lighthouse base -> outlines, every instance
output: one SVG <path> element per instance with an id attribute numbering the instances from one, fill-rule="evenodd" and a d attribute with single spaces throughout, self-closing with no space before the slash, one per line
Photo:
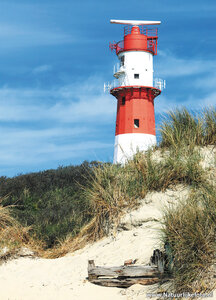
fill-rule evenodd
<path id="1" fill-rule="evenodd" d="M 120 163 L 118 164 L 123 164 L 133 157 L 138 151 L 145 151 L 152 147 L 152 146 L 156 145 L 156 137 L 155 135 L 139 133 L 129 133 L 127 134 L 121 134 L 116 136 L 115 139 L 114 158 L 113 163 L 115 164 Z"/>

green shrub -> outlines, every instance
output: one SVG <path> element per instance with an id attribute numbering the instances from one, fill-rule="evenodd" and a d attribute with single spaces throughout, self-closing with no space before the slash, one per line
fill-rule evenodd
<path id="1" fill-rule="evenodd" d="M 90 206 L 83 194 L 83 191 L 80 187 L 80 190 L 75 192 L 73 187 L 69 188 L 59 189 L 47 192 L 39 199 L 33 195 L 33 196 L 29 193 L 25 192 L 22 198 L 24 209 L 19 209 L 19 207 L 13 209 L 13 215 L 21 222 L 23 226 L 32 226 L 32 233 L 36 233 L 37 237 L 46 242 L 47 247 L 51 247 L 57 243 L 59 239 L 65 238 L 69 233 L 73 236 L 77 234 L 82 226 L 88 222 L 91 219 Z"/>
<path id="2" fill-rule="evenodd" d="M 23 226 L 32 226 L 31 234 L 36 236 L 46 243 L 46 247 L 52 247 L 57 244 L 60 239 L 65 239 L 68 235 L 75 236 L 80 230 L 92 217 L 91 212 L 90 205 L 84 194 L 83 187 L 92 175 L 92 167 L 98 164 L 97 162 L 89 163 L 85 162 L 79 166 L 61 167 L 56 170 L 51 170 L 42 172 L 16 176 L 13 178 L 4 178 L 0 183 L 0 192 L 2 196 L 8 195 L 2 202 L 4 206 L 15 204 L 11 212 L 14 218 L 18 220 Z"/>

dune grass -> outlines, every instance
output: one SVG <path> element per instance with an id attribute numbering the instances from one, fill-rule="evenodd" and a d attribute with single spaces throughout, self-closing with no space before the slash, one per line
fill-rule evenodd
<path id="1" fill-rule="evenodd" d="M 204 110 L 204 115 L 205 133 L 205 141 L 206 145 L 216 145 L 216 110 L 215 108 L 212 108 Z"/>
<path id="2" fill-rule="evenodd" d="M 63 255 L 69 251 L 73 251 L 82 247 L 87 243 L 95 241 L 109 234 L 111 230 L 115 230 L 122 215 L 128 211 L 139 206 L 140 200 L 144 198 L 148 192 L 155 191 L 164 191 L 169 187 L 180 183 L 196 187 L 206 181 L 205 175 L 199 164 L 201 158 L 197 150 L 190 151 L 186 146 L 184 149 L 180 148 L 179 151 L 172 151 L 161 159 L 158 154 L 163 155 L 159 152 L 154 150 L 150 150 L 144 155 L 138 152 L 128 163 L 123 166 L 108 164 L 102 164 L 94 168 L 92 178 L 84 188 L 85 196 L 90 208 L 89 212 L 92 216 L 91 222 L 84 226 L 75 238 L 69 234 L 66 239 L 60 242 L 60 245 L 51 249 L 47 249 L 43 256 L 48 257 L 57 257 Z"/>
<path id="3" fill-rule="evenodd" d="M 178 292 L 203 292 L 210 291 L 216 287 L 216 283 L 214 277 L 215 271 L 213 266 L 216 262 L 216 242 L 215 238 L 216 232 L 216 191 L 215 187 L 216 177 L 216 163 L 203 172 L 204 180 L 197 182 L 193 192 L 189 198 L 179 203 L 177 207 L 173 208 L 168 208 L 165 213 L 163 222 L 162 239 L 164 244 L 168 244 L 172 254 L 169 258 L 173 267 L 171 272 L 173 277 L 174 289 Z M 216 112 L 215 108 L 204 109 L 199 115 L 191 113 L 186 109 L 178 110 L 169 113 L 168 117 L 164 121 L 160 130 L 162 139 L 160 145 L 162 149 L 167 149 L 178 152 L 187 147 L 189 151 L 197 151 L 198 146 L 216 145 Z M 196 170 L 191 170 L 194 175 Z"/>
<path id="4" fill-rule="evenodd" d="M 164 217 L 163 238 L 164 244 L 168 242 L 172 254 L 173 264 L 172 274 L 176 291 L 206 291 L 212 288 L 214 280 L 209 280 L 208 275 L 215 260 L 216 209 L 215 188 L 210 185 L 209 170 L 204 170 L 201 166 L 200 147 L 211 145 L 215 145 L 216 127 L 215 109 L 206 109 L 198 116 L 184 109 L 169 113 L 168 119 L 161 125 L 161 143 L 157 149 L 150 150 L 145 153 L 138 153 L 122 167 L 108 164 L 97 167 L 94 171 L 95 176 L 86 189 L 86 196 L 92 205 L 95 216 L 92 222 L 91 237 L 95 240 L 106 235 L 114 222 L 118 223 L 118 218 L 129 209 L 139 205 L 139 200 L 145 197 L 148 192 L 155 191 L 164 191 L 169 187 L 181 183 L 189 186 L 195 191 L 188 200 L 180 204 L 174 209 L 168 209 Z"/>
<path id="5" fill-rule="evenodd" d="M 93 172 L 87 184 L 83 187 L 86 200 L 89 205 L 89 212 L 92 217 L 90 222 L 84 226 L 75 238 L 70 236 L 60 243 L 60 246 L 46 251 L 44 257 L 56 257 L 75 250 L 108 234 L 111 228 L 117 226 L 120 216 L 129 210 L 138 206 L 147 193 L 153 191 L 164 191 L 169 187 L 179 184 L 189 185 L 193 191 L 188 199 L 181 202 L 174 208 L 168 208 L 163 218 L 162 242 L 169 245 L 169 257 L 172 262 L 171 274 L 173 278 L 175 290 L 179 292 L 200 292 L 209 291 L 213 288 L 215 283 L 212 276 L 212 266 L 215 262 L 216 238 L 216 197 L 214 183 L 214 170 L 204 170 L 200 165 L 201 158 L 199 146 L 215 145 L 216 127 L 215 109 L 206 109 L 199 116 L 190 113 L 185 109 L 170 112 L 167 120 L 161 125 L 161 142 L 157 149 L 150 150 L 145 153 L 138 153 L 123 166 L 108 164 L 100 164 L 93 168 Z M 209 180 L 209 173 L 213 174 L 213 179 Z"/>
<path id="6" fill-rule="evenodd" d="M 107 234 L 114 223 L 118 223 L 119 217 L 129 209 L 135 208 L 139 205 L 139 201 L 145 197 L 148 192 L 155 191 L 165 191 L 169 186 L 181 183 L 190 185 L 195 187 L 200 184 L 206 182 L 205 174 L 199 164 L 201 158 L 197 150 L 192 150 L 186 147 L 173 151 L 169 151 L 169 154 L 160 159 L 157 155 L 162 155 L 160 151 L 150 150 L 145 153 L 138 153 L 123 166 L 108 164 L 100 166 L 94 169 L 94 176 L 86 189 L 86 196 L 89 201 L 93 211 L 94 217 L 94 228 L 95 232 L 94 236 L 94 240 Z"/>
<path id="7" fill-rule="evenodd" d="M 177 109 L 173 111 L 170 111 L 164 119 L 160 128 L 161 140 L 160 147 L 179 147 L 179 145 L 189 145 L 192 147 L 195 145 L 205 146 L 206 145 L 214 145 L 216 142 L 216 109 L 213 107 L 204 110 L 200 113 L 194 113 L 190 112 L 185 108 L 181 109 Z"/>
<path id="8" fill-rule="evenodd" d="M 196 187 L 200 184 L 204 184 L 206 180 L 205 174 L 199 164 L 201 158 L 198 151 L 194 149 L 193 151 L 187 147 L 179 148 L 179 151 L 174 150 L 164 155 L 160 152 L 154 150 L 150 150 L 145 153 L 138 153 L 130 160 L 124 166 L 120 166 L 111 164 L 102 164 L 94 168 L 92 177 L 84 188 L 85 196 L 90 208 L 89 212 L 92 216 L 91 222 L 84 226 L 75 238 L 71 234 L 63 241 L 61 241 L 59 246 L 47 250 L 43 255 L 46 257 L 57 257 L 63 255 L 69 251 L 73 251 L 82 247 L 87 243 L 95 241 L 109 234 L 110 230 L 116 229 L 121 216 L 128 211 L 139 206 L 140 200 L 144 198 L 149 191 L 164 191 L 169 187 L 180 183 Z"/>
<path id="9" fill-rule="evenodd" d="M 213 277 L 214 273 L 212 267 L 216 260 L 215 254 L 216 246 L 215 236 L 216 232 L 216 192 L 214 188 L 210 186 L 197 190 L 191 194 L 189 198 L 182 202 L 175 208 L 169 208 L 164 215 L 163 228 L 163 242 L 169 245 L 172 254 L 169 258 L 173 264 L 172 273 L 175 291 L 180 292 L 206 292 L 216 287 L 216 282 Z"/>
<path id="10" fill-rule="evenodd" d="M 64 232 L 69 233 L 61 240 L 61 234 L 58 235 L 58 243 L 48 249 L 39 251 L 41 256 L 52 258 L 60 256 L 75 250 L 108 234 L 113 227 L 117 226 L 120 217 L 129 210 L 138 206 L 147 193 L 153 191 L 164 191 L 169 187 L 179 184 L 189 185 L 194 191 L 190 197 L 176 207 L 166 211 L 163 222 L 162 242 L 169 244 L 172 255 L 173 267 L 171 271 L 176 291 L 207 291 L 211 286 L 206 277 L 210 273 L 212 265 L 215 261 L 215 254 L 216 244 L 215 240 L 216 228 L 216 203 L 214 170 L 204 170 L 201 165 L 200 147 L 216 144 L 216 112 L 214 108 L 204 110 L 201 114 L 197 115 L 189 112 L 186 108 L 169 113 L 161 126 L 161 141 L 159 146 L 144 153 L 138 153 L 123 166 L 106 163 L 93 165 L 87 180 L 83 180 L 82 189 L 82 196 L 77 196 L 80 190 L 76 189 L 76 194 L 68 194 L 65 189 L 65 205 L 69 204 L 71 198 L 75 199 L 71 211 L 75 213 L 83 211 L 82 220 L 73 214 L 73 227 L 78 229 L 75 237 L 72 228 L 70 233 L 67 226 Z M 0 242 L 7 239 L 1 234 L 6 234 L 8 228 L 14 228 L 15 232 L 22 232 L 18 224 L 12 219 L 7 207 L 2 209 L 2 228 L 1 224 L 1 206 L 0 209 Z M 50 214 L 50 220 L 57 214 L 56 207 L 63 212 L 66 208 L 59 193 L 52 204 L 48 198 L 44 212 Z M 12 245 L 16 240 L 20 246 L 27 236 L 21 233 L 21 237 L 12 239 Z M 37 213 L 40 214 L 39 208 L 36 204 Z M 210 181 L 209 173 L 213 174 Z M 63 220 L 61 214 L 59 219 Z M 62 221 L 60 225 L 62 231 Z"/>
<path id="11" fill-rule="evenodd" d="M 19 253 L 19 249 L 26 247 L 30 249 L 36 253 L 40 252 L 42 248 L 42 242 L 36 239 L 35 236 L 29 236 L 30 227 L 24 227 L 12 216 L 12 212 L 13 206 L 2 206 L 1 203 L 4 199 L 0 199 L 0 260 L 8 258 Z"/>

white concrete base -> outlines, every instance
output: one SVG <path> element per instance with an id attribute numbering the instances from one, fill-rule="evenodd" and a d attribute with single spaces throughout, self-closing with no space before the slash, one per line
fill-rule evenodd
<path id="1" fill-rule="evenodd" d="M 156 135 L 137 133 L 131 133 L 129 134 L 122 134 L 118 135 L 115 137 L 114 158 L 113 163 L 115 164 L 117 163 L 124 164 L 127 160 L 132 158 L 137 152 L 138 151 L 145 151 L 152 147 L 152 146 L 156 145 Z"/>

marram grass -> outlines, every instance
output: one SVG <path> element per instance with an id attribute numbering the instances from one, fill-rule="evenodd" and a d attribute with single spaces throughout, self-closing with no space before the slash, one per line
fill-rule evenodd
<path id="1" fill-rule="evenodd" d="M 192 193 L 189 198 L 179 203 L 177 207 L 167 209 L 164 215 L 162 234 L 164 243 L 168 244 L 173 255 L 168 259 L 172 260 L 173 266 L 172 272 L 174 287 L 177 292 L 200 292 L 209 291 L 216 287 L 216 283 L 213 277 L 212 268 L 215 262 L 216 240 L 215 242 L 216 228 L 216 210 L 215 206 L 216 202 L 216 192 L 214 188 L 210 186 L 206 186 L 205 188 L 199 189 Z"/>
<path id="2" fill-rule="evenodd" d="M 208 169 L 204 170 L 201 166 L 200 146 L 215 145 L 216 126 L 215 109 L 207 109 L 197 116 L 188 112 L 186 109 L 178 110 L 169 114 L 169 119 L 164 122 L 161 127 L 161 143 L 157 151 L 151 149 L 145 153 L 138 153 L 122 167 L 114 165 L 105 165 L 95 169 L 95 177 L 86 190 L 86 195 L 94 208 L 95 213 L 93 238 L 96 239 L 108 233 L 112 223 L 119 218 L 123 211 L 139 204 L 139 200 L 145 197 L 148 192 L 155 191 L 164 191 L 169 187 L 180 183 L 191 186 L 197 192 L 184 203 L 180 203 L 175 209 L 167 211 L 164 218 L 164 242 L 168 242 L 174 257 L 172 274 L 176 291 L 206 291 L 213 288 L 213 281 L 208 276 L 215 259 L 216 244 L 215 240 L 216 230 L 216 209 L 215 193 L 200 192 L 210 187 L 208 177 Z"/>
<path id="3" fill-rule="evenodd" d="M 205 176 L 203 171 L 199 164 L 201 158 L 198 152 L 194 148 L 193 151 L 186 147 L 177 149 L 179 151 L 170 151 L 168 155 L 161 160 L 154 158 L 154 153 L 151 149 L 145 154 L 138 153 L 122 167 L 117 165 L 108 164 L 100 166 L 94 169 L 94 175 L 86 190 L 86 196 L 90 202 L 94 213 L 95 221 L 95 239 L 99 238 L 108 233 L 114 221 L 118 223 L 118 218 L 129 209 L 133 208 L 139 205 L 139 201 L 145 197 L 148 192 L 153 191 L 165 191 L 169 186 L 181 183 L 196 186 L 205 182 Z"/>
<path id="4" fill-rule="evenodd" d="M 201 158 L 198 146 L 216 145 L 216 113 L 214 108 L 208 108 L 198 115 L 191 113 L 185 109 L 170 112 L 167 119 L 163 123 L 160 130 L 161 134 L 161 142 L 157 149 L 150 150 L 145 153 L 138 153 L 123 166 L 108 164 L 97 164 L 91 169 L 92 173 L 88 176 L 88 180 L 83 184 L 84 194 L 76 203 L 78 207 L 83 208 L 83 220 L 91 220 L 82 227 L 76 236 L 68 234 L 65 239 L 60 239 L 58 244 L 47 250 L 40 249 L 39 254 L 44 257 L 54 258 L 83 247 L 86 243 L 94 241 L 108 234 L 111 227 L 117 225 L 122 214 L 139 205 L 140 200 L 144 198 L 149 191 L 164 191 L 169 187 L 179 184 L 188 185 L 193 188 L 194 192 L 190 197 L 173 209 L 168 209 L 165 214 L 163 222 L 163 242 L 169 244 L 173 258 L 173 265 L 172 274 L 176 291 L 205 291 L 212 287 L 206 278 L 215 260 L 216 238 L 216 207 L 214 179 L 208 180 L 208 170 L 204 170 L 200 165 Z M 29 243 L 29 237 L 24 228 L 19 225 L 11 216 L 9 208 L 0 206 L 0 244 L 2 248 L 6 243 L 12 247 L 16 244 L 20 247 Z M 55 205 L 49 205 L 49 215 L 56 215 Z M 58 203 L 61 208 L 67 210 L 63 205 L 62 198 L 58 197 Z M 72 216 L 74 221 L 80 223 L 79 217 Z M 71 196 L 65 192 L 65 196 L 69 201 Z M 13 231 L 14 234 L 6 234 Z M 12 240 L 7 238 L 13 236 Z"/>
<path id="5" fill-rule="evenodd" d="M 42 243 L 29 235 L 30 227 L 23 227 L 12 215 L 12 210 L 13 206 L 2 206 L 1 203 L 2 199 L 0 199 L 0 259 L 6 259 L 18 253 L 20 248 L 27 247 L 32 250 L 36 253 L 40 251 L 42 247 Z"/>
<path id="6" fill-rule="evenodd" d="M 185 108 L 181 109 L 177 109 L 173 111 L 170 111 L 164 119 L 160 128 L 161 140 L 160 147 L 178 147 L 181 145 L 188 145 L 192 146 L 197 145 L 201 146 L 210 145 L 215 145 L 216 141 L 216 109 L 213 107 L 204 110 L 200 113 L 191 113 Z"/>

